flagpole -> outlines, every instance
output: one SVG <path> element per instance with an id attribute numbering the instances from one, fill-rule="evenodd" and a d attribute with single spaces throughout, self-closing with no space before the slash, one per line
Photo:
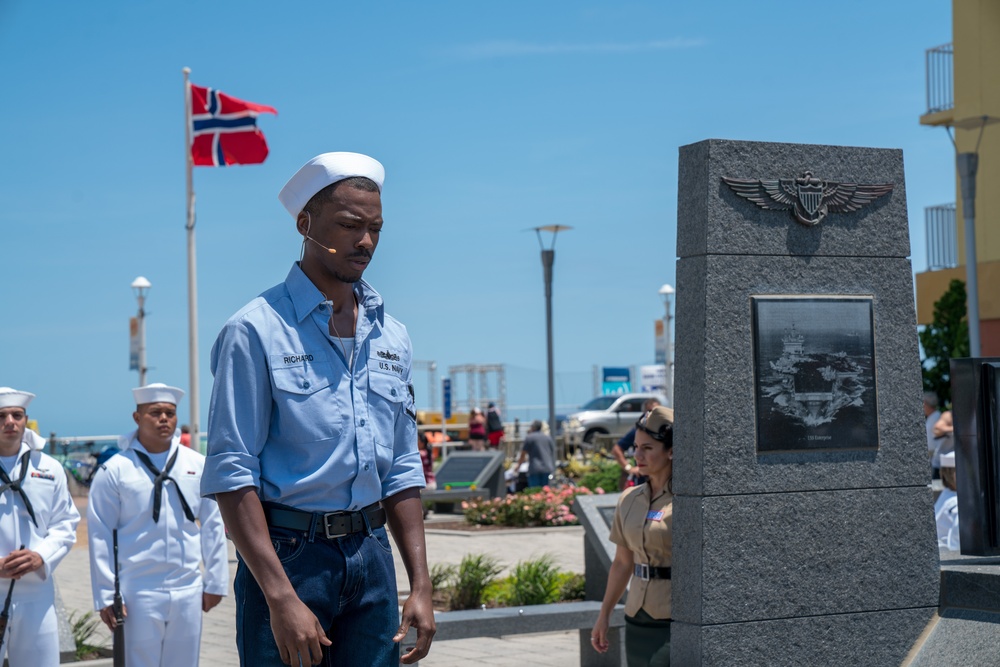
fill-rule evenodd
<path id="1" fill-rule="evenodd" d="M 185 97 L 185 152 L 187 195 L 187 219 L 186 223 L 187 237 L 189 344 L 189 384 L 191 447 L 196 451 L 200 451 L 200 425 L 199 392 L 197 322 L 197 288 L 195 232 L 195 196 L 193 187 L 192 129 L 192 111 L 191 90 L 189 78 L 190 68 L 183 68 Z"/>

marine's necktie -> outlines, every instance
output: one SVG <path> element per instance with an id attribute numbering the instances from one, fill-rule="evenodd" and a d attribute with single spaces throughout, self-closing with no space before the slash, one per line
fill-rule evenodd
<path id="1" fill-rule="evenodd" d="M 23 488 L 23 486 L 29 466 L 25 457 L 29 456 L 31 452 L 26 452 L 18 459 L 21 464 L 20 474 L 16 482 L 12 480 L 0 465 L 0 482 L 2 482 L 2 486 L 0 486 L 0 495 L 8 489 L 20 495 L 25 505 L 26 509 L 34 524 L 38 525 L 32 505 Z"/>
<path id="2" fill-rule="evenodd" d="M 163 486 L 164 482 L 168 480 L 174 482 L 186 518 L 191 521 L 195 521 L 195 517 L 178 484 L 169 474 L 175 463 L 180 449 L 176 449 L 169 459 L 163 471 L 158 470 L 148 456 L 137 448 L 134 451 L 140 461 L 154 477 L 154 495 L 153 516 L 154 522 L 158 522 L 161 506 Z"/>

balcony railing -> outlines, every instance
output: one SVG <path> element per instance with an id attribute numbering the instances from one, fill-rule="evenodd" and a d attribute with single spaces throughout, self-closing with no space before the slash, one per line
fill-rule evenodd
<path id="1" fill-rule="evenodd" d="M 953 109 L 954 103 L 953 68 L 953 46 L 951 43 L 932 48 L 926 50 L 926 78 L 927 114 Z"/>
<path id="2" fill-rule="evenodd" d="M 928 266 L 930 270 L 938 270 L 958 266 L 958 260 L 956 230 L 956 208 L 955 203 L 926 207 L 925 211 Z"/>

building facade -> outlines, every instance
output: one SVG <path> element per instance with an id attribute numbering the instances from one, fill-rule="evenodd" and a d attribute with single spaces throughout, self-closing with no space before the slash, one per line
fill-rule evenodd
<path id="1" fill-rule="evenodd" d="M 978 152 L 977 193 L 975 203 L 975 240 L 978 274 L 981 354 L 985 356 L 1000 356 L 1000 3 L 995 0 L 953 0 L 953 43 L 927 50 L 927 111 L 919 118 L 922 125 L 946 128 L 953 136 L 957 153 Z M 956 203 L 926 209 L 928 271 L 916 274 L 917 324 L 929 324 L 933 317 L 933 305 L 944 293 L 953 279 L 966 280 L 965 230 L 960 181 L 956 170 L 955 177 Z"/>

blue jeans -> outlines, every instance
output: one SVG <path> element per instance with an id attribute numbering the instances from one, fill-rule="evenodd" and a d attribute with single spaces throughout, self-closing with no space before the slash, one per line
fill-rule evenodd
<path id="1" fill-rule="evenodd" d="M 528 474 L 528 487 L 542 487 L 548 484 L 550 475 L 549 473 L 540 473 L 536 474 Z"/>
<path id="2" fill-rule="evenodd" d="M 398 601 L 393 558 L 385 527 L 374 529 L 370 536 L 362 532 L 331 540 L 317 537 L 311 544 L 303 534 L 295 531 L 271 527 L 270 536 L 283 567 L 298 596 L 316 616 L 333 645 L 325 648 L 322 664 L 327 667 L 375 666 L 396 667 L 399 663 L 399 645 L 391 641 L 399 625 Z M 270 611 L 261 590 L 244 562 L 240 558 L 234 585 L 237 608 L 237 643 L 240 665 L 247 667 L 278 667 L 282 664 L 270 625 Z"/>

